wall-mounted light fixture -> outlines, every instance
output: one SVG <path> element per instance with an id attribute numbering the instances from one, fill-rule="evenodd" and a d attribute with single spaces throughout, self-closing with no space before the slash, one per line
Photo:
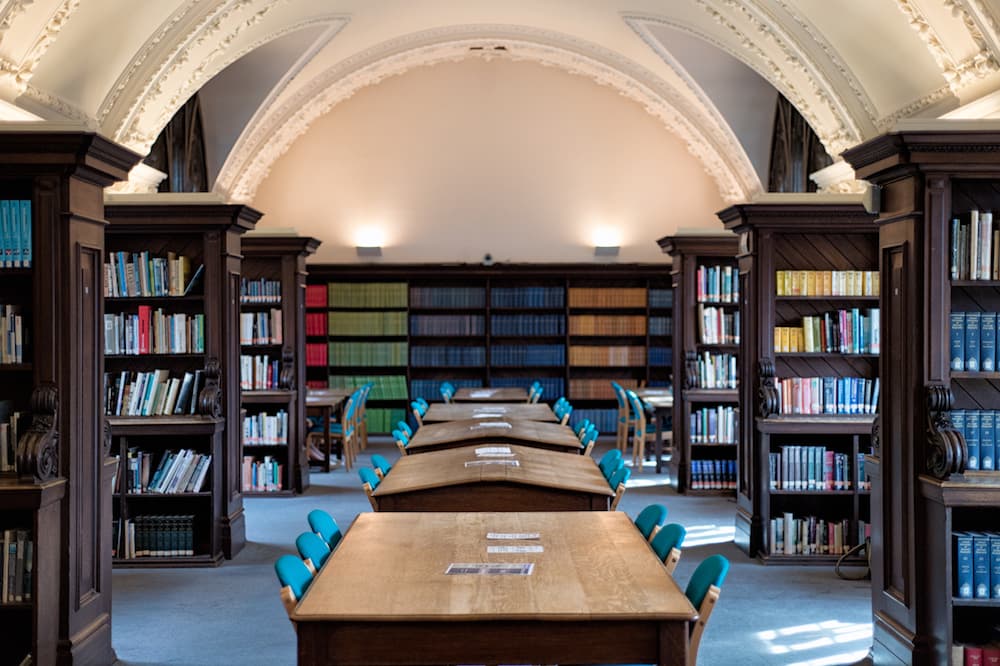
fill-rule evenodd
<path id="1" fill-rule="evenodd" d="M 620 246 L 614 245 L 597 245 L 594 249 L 594 256 L 604 258 L 615 257 L 619 255 Z"/>
<path id="2" fill-rule="evenodd" d="M 379 246 L 359 246 L 356 247 L 357 256 L 363 258 L 376 258 L 382 256 L 382 248 Z"/>

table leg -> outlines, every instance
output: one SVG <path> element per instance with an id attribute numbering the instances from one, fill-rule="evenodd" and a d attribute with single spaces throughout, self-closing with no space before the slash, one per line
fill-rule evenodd
<path id="1" fill-rule="evenodd" d="M 686 666 L 688 662 L 689 640 L 689 622 L 669 621 L 660 623 L 659 657 L 657 662 L 659 666 Z"/>
<path id="2" fill-rule="evenodd" d="M 661 463 L 663 443 L 662 434 L 662 420 L 661 415 L 658 409 L 654 407 L 653 412 L 653 416 L 655 423 L 655 440 L 654 445 L 655 467 L 655 474 L 661 474 Z"/>
<path id="3" fill-rule="evenodd" d="M 327 405 L 323 407 L 324 425 L 324 435 L 325 457 L 324 466 L 325 464 L 325 472 L 329 473 L 331 470 L 331 464 L 332 447 L 330 430 L 331 426 L 331 419 L 332 411 L 331 406 Z"/>

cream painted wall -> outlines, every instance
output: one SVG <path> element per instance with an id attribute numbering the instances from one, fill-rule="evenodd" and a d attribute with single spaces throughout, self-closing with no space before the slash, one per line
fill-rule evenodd
<path id="1" fill-rule="evenodd" d="M 266 214 L 258 227 L 295 227 L 300 233 L 324 239 L 314 262 L 358 262 L 354 248 L 366 232 L 374 232 L 383 246 L 382 262 L 480 262 L 487 252 L 498 262 L 593 262 L 594 233 L 607 233 L 621 248 L 619 262 L 665 262 L 655 240 L 680 228 L 718 231 L 722 227 L 713 214 L 724 206 L 713 183 L 679 140 L 640 106 L 587 79 L 532 63 L 498 59 L 487 62 L 475 59 L 417 69 L 366 88 L 322 117 L 275 165 L 252 204 Z"/>

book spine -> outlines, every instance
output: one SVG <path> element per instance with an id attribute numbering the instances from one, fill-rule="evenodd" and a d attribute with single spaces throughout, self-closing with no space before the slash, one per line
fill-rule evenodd
<path id="1" fill-rule="evenodd" d="M 980 331 L 980 370 L 984 372 L 993 372 L 996 368 L 996 353 L 997 313 L 993 312 L 985 312 L 981 314 Z"/>
<path id="2" fill-rule="evenodd" d="M 976 532 L 972 535 L 973 583 L 974 599 L 990 599 L 990 539 L 988 534 Z"/>
<path id="3" fill-rule="evenodd" d="M 981 312 L 967 312 L 965 318 L 966 336 L 965 340 L 966 354 L 966 360 L 965 367 L 966 371 L 977 372 L 980 370 L 980 334 Z"/>
<path id="4" fill-rule="evenodd" d="M 965 360 L 966 356 L 965 347 L 965 312 L 952 312 L 950 320 L 950 345 L 951 353 L 950 368 L 954 371 L 963 371 L 965 368 Z"/>

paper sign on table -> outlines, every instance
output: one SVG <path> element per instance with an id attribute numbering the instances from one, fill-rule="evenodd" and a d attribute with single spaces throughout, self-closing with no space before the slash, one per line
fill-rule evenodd
<path id="1" fill-rule="evenodd" d="M 498 454 L 512 454 L 512 450 L 507 446 L 496 446 L 492 447 L 479 447 L 475 448 L 476 456 Z"/>
<path id="2" fill-rule="evenodd" d="M 544 547 L 540 545 L 493 545 L 487 547 L 487 553 L 539 553 L 544 552 Z"/>
<path id="3" fill-rule="evenodd" d="M 486 536 L 487 539 L 500 540 L 531 540 L 540 539 L 540 533 L 536 532 L 526 533 L 506 533 L 488 532 Z"/>
<path id="4" fill-rule="evenodd" d="M 446 575 L 468 574 L 487 575 L 530 575 L 533 571 L 534 563 L 451 563 L 446 570 Z"/>
<path id="5" fill-rule="evenodd" d="M 500 460 L 484 460 L 468 461 L 464 463 L 464 467 L 471 467 L 485 465 L 503 465 L 513 467 L 519 467 L 519 460 L 512 460 L 502 459 Z"/>
<path id="6" fill-rule="evenodd" d="M 513 424 L 506 422 L 499 421 L 493 422 L 488 422 L 484 421 L 468 427 L 471 430 L 490 428 L 496 428 L 511 429 Z"/>

